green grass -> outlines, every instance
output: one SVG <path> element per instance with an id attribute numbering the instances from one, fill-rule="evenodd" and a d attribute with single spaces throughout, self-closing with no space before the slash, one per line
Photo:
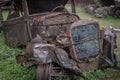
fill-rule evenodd
<path id="1" fill-rule="evenodd" d="M 2 33 L 0 33 L 0 80 L 35 80 L 35 68 L 28 69 L 26 66 L 22 66 L 18 64 L 17 63 L 15 57 L 15 56 L 19 54 L 23 54 L 23 50 L 15 48 L 14 49 L 7 46 L 4 42 L 4 38 Z"/>
<path id="2" fill-rule="evenodd" d="M 86 13 L 86 11 L 82 8 L 78 6 L 76 7 L 77 15 L 79 15 L 80 18 L 86 18 L 93 19 L 97 20 L 102 28 L 106 28 L 107 27 L 112 26 L 116 28 L 120 28 L 120 19 L 109 16 L 108 16 L 105 18 L 97 18 L 93 15 Z M 67 6 L 66 4 L 67 11 L 68 9 L 71 13 L 71 8 L 69 4 Z"/>
<path id="3" fill-rule="evenodd" d="M 0 80 L 33 80 L 37 79 L 35 77 L 36 74 L 35 67 L 29 69 L 25 66 L 20 66 L 22 65 L 17 64 L 15 57 L 15 56 L 19 54 L 23 54 L 24 52 L 25 51 L 17 48 L 11 48 L 4 43 L 4 40 L 3 33 L 0 33 Z M 120 19 L 117 19 L 109 16 L 105 18 L 99 19 L 101 18 L 96 18 L 96 17 L 85 12 L 85 10 L 80 8 L 81 7 L 77 7 L 77 13 L 80 17 L 81 18 L 91 18 L 97 20 L 100 24 L 101 28 L 105 28 L 111 25 L 114 27 L 119 28 L 120 26 Z M 110 69 L 109 69 L 107 70 L 102 70 L 104 71 L 98 70 L 94 72 L 84 72 L 84 75 L 91 80 L 95 80 L 104 76 L 105 74 L 106 76 L 112 78 L 110 77 L 114 75 L 108 75 L 112 72 L 110 71 L 115 71 Z M 120 45 L 119 47 L 120 43 L 120 34 L 116 34 L 118 35 L 117 45 L 118 43 L 118 49 L 116 49 L 116 52 L 118 56 L 119 59 L 120 57 Z M 69 78 L 56 78 L 56 80 L 69 80 Z M 68 10 L 70 11 L 70 5 L 67 5 Z M 77 80 L 83 80 L 79 77 L 77 77 Z M 6 12 L 4 12 L 4 16 L 6 19 Z M 112 79 L 115 80 L 120 80 L 120 79 Z M 118 64 L 120 65 L 120 61 Z"/>

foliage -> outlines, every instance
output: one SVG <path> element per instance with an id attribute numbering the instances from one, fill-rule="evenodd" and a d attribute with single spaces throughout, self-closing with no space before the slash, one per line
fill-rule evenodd
<path id="1" fill-rule="evenodd" d="M 22 66 L 18 64 L 17 63 L 15 59 L 16 55 L 24 53 L 23 52 L 23 50 L 15 48 L 11 48 L 7 46 L 4 42 L 4 38 L 2 33 L 0 33 L 0 80 L 34 80 L 35 78 L 35 68 L 28 69 L 26 66 Z"/>
<path id="2" fill-rule="evenodd" d="M 93 1 L 97 4 L 95 5 L 101 6 L 101 0 L 95 0 Z"/>

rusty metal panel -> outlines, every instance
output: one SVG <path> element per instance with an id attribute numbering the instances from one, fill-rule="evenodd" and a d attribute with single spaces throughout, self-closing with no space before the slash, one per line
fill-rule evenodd
<path id="1" fill-rule="evenodd" d="M 100 40 L 100 34 L 99 29 L 100 31 L 98 23 L 96 21 L 92 20 L 91 20 L 82 19 L 72 24 L 70 28 L 70 31 L 68 32 L 72 39 L 71 40 L 72 44 L 70 48 L 70 51 L 71 57 L 79 62 L 80 62 L 81 69 L 84 71 L 93 70 L 97 69 L 98 67 L 100 55 L 101 49 L 102 44 L 101 46 L 100 43 L 101 45 Z"/>
<path id="2" fill-rule="evenodd" d="M 38 21 L 38 22 L 42 22 L 42 25 L 45 26 L 47 25 L 67 24 L 67 23 L 71 23 L 72 22 L 72 23 L 80 18 L 77 15 L 74 14 L 71 14 L 66 12 L 59 12 L 59 13 L 55 12 L 54 13 L 49 13 L 49 14 L 43 16 L 39 16 L 33 19 L 34 20 Z M 43 21 L 43 22 L 42 22 Z"/>
<path id="3" fill-rule="evenodd" d="M 52 13 L 44 16 L 40 16 L 39 18 L 39 16 L 33 19 L 33 25 L 32 29 L 34 33 L 32 33 L 34 38 L 35 34 L 40 34 L 40 36 L 44 39 L 47 37 L 57 36 L 61 31 L 66 32 L 67 28 L 69 28 L 71 24 L 75 21 L 79 20 L 78 16 L 72 14 L 66 13 Z"/>
<path id="4" fill-rule="evenodd" d="M 17 18 L 19 19 L 14 19 L 6 21 L 3 21 L 3 30 L 6 42 L 11 46 L 14 47 L 12 46 L 16 47 L 15 46 L 25 45 L 29 40 L 28 34 L 27 31 L 25 21 L 21 18 Z"/>
<path id="5" fill-rule="evenodd" d="M 47 36 L 47 38 L 50 33 L 51 36 L 56 35 L 58 35 L 61 31 L 65 31 L 66 29 L 70 27 L 71 24 L 75 21 L 79 20 L 79 17 L 73 14 L 66 13 L 60 12 L 62 13 L 46 13 L 30 15 L 28 17 L 30 22 L 28 23 L 30 24 L 26 24 L 26 19 L 23 18 L 25 17 L 19 17 L 10 19 L 6 21 L 3 21 L 3 30 L 5 37 L 6 42 L 10 45 L 13 46 L 13 45 L 16 46 L 25 45 L 30 41 L 30 37 L 29 37 L 27 25 L 30 25 L 30 31 L 32 35 L 33 38 L 34 36 L 35 38 L 36 34 L 41 34 L 39 35 L 43 37 Z M 49 32 L 47 35 L 46 31 Z"/>
<path id="6" fill-rule="evenodd" d="M 76 53 L 78 57 L 78 58 L 82 59 L 83 58 L 88 58 L 93 56 L 98 55 L 99 51 L 99 45 L 98 30 L 99 28 L 94 24 L 90 24 L 88 25 L 80 26 L 72 28 L 71 32 L 73 43 L 76 45 L 74 45 Z"/>
<path id="7" fill-rule="evenodd" d="M 88 61 L 84 61 L 79 64 L 80 67 L 83 72 L 86 71 L 93 71 L 99 69 L 99 64 L 100 60 L 98 55 L 97 57 L 89 59 Z"/>
<path id="8" fill-rule="evenodd" d="M 69 34 L 72 38 L 73 39 L 72 42 L 73 45 L 72 46 L 71 53 L 75 53 L 71 55 L 74 57 L 72 58 L 78 59 L 78 54 L 77 56 L 78 51 L 77 53 L 75 48 L 77 44 L 78 47 L 78 43 L 80 45 L 84 43 L 84 41 L 88 40 L 86 41 L 89 42 L 90 42 L 89 39 L 89 37 L 92 36 L 91 39 L 92 38 L 94 37 L 93 41 L 95 39 L 97 39 L 95 42 L 97 41 L 96 45 L 98 46 L 97 51 L 98 52 L 95 52 L 96 55 L 98 55 L 98 54 L 100 50 L 100 46 L 99 43 L 100 45 L 99 38 L 99 34 L 100 36 L 99 31 L 99 27 L 96 21 L 92 20 L 91 20 L 82 19 L 72 24 L 71 29 L 69 32 Z M 83 36 L 85 40 L 78 39 L 80 40 L 77 41 L 81 41 L 76 43 L 73 38 L 75 37 L 79 38 L 78 37 L 82 38 L 82 36 Z M 77 29 L 75 30 L 82 31 L 82 32 L 83 33 L 79 32 L 78 31 L 79 37 L 75 31 L 74 36 L 72 35 L 73 33 L 72 28 L 73 30 L 75 28 Z M 85 58 L 85 55 L 85 54 L 89 57 L 86 57 L 86 58 L 93 57 L 91 56 L 88 56 L 85 52 L 84 54 L 83 53 L 84 57 L 81 56 L 83 55 L 79 56 L 79 59 Z M 92 29 L 89 27 L 94 27 L 94 29 L 96 33 L 95 33 L 92 31 L 88 32 L 90 31 L 86 29 L 89 28 Z M 86 48 L 89 47 L 90 45 L 89 46 L 87 45 L 89 44 L 85 43 L 84 48 L 83 47 L 82 45 L 81 47 L 82 49 Z M 79 30 L 76 28 L 81 28 L 81 30 Z M 97 25 L 95 26 L 89 26 L 91 25 Z M 92 55 L 94 54 L 94 51 L 93 53 L 92 51 Z M 94 36 L 97 35 L 96 36 L 96 38 Z M 94 45 L 94 47 L 93 50 L 95 47 Z M 90 49 L 91 47 L 90 47 L 89 49 L 92 50 Z M 92 35 L 94 35 L 93 37 Z M 92 45 L 91 43 L 91 45 L 92 47 Z M 86 28 L 85 27 L 86 25 Z M 82 51 L 84 52 L 83 50 Z M 89 52 L 88 53 L 89 55 Z"/>

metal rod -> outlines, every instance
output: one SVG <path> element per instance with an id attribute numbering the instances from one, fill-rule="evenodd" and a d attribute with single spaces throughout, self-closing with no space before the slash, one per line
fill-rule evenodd
<path id="1" fill-rule="evenodd" d="M 115 32 L 120 32 L 120 29 L 114 28 Z"/>
<path id="2" fill-rule="evenodd" d="M 24 18 L 27 24 L 26 26 L 27 26 L 28 33 L 30 38 L 30 42 L 32 40 L 32 36 L 30 27 L 29 16 L 29 12 L 27 2 L 26 0 L 22 0 L 23 10 L 24 14 Z"/>
<path id="3" fill-rule="evenodd" d="M 2 6 L 0 4 L 0 21 L 3 20 L 2 11 Z"/>
<path id="4" fill-rule="evenodd" d="M 75 2 L 75 0 L 71 0 L 71 3 L 72 13 L 76 13 Z"/>
<path id="5" fill-rule="evenodd" d="M 3 18 L 2 13 L 2 9 L 1 8 L 2 6 L 0 4 L 0 33 L 2 29 L 2 22 Z"/>

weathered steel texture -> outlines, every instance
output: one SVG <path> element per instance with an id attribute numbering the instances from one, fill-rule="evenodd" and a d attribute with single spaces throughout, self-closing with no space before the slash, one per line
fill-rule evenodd
<path id="1" fill-rule="evenodd" d="M 22 0 L 22 5 L 24 5 L 23 8 L 24 16 L 24 20 L 26 20 L 26 24 L 28 25 L 26 25 L 29 38 L 30 38 L 30 42 L 32 40 L 32 36 L 30 28 L 30 24 L 29 17 L 29 12 L 27 2 L 26 0 Z"/>
<path id="2" fill-rule="evenodd" d="M 112 67 L 116 66 L 117 60 L 116 61 L 116 56 L 114 52 L 114 49 L 117 48 L 116 41 L 116 34 L 113 28 L 111 27 L 110 27 L 106 29 L 104 33 L 104 37 L 103 48 L 103 55 L 102 59 L 103 57 L 106 62 L 107 64 L 108 62 L 108 66 L 112 66 Z"/>
<path id="3" fill-rule="evenodd" d="M 97 22 L 95 20 L 87 19 L 82 19 L 72 24 L 70 28 L 71 30 L 67 33 L 69 33 L 69 36 L 73 36 L 71 35 L 72 31 L 71 33 L 72 28 L 80 26 L 83 26 L 87 24 L 95 24 L 99 26 Z M 77 57 L 76 53 L 74 49 L 75 49 L 73 45 L 70 50 L 72 50 L 71 53 L 74 59 L 77 59 Z M 98 37 L 100 35 L 98 30 Z M 73 40 L 72 43 L 73 44 L 74 44 Z M 98 27 L 98 29 L 99 29 L 99 28 Z M 100 42 L 99 43 L 100 45 Z"/>
<path id="4" fill-rule="evenodd" d="M 4 29 L 4 33 L 6 40 L 7 43 L 8 41 L 8 44 L 12 46 L 13 45 L 19 46 L 20 45 L 27 45 L 25 44 L 33 38 L 31 37 L 34 37 L 32 33 L 31 32 L 31 27 L 32 29 L 31 24 L 33 23 L 33 19 L 34 17 L 38 17 L 38 16 L 40 17 L 51 14 L 49 13 L 40 13 L 42 14 L 39 13 L 38 15 L 34 15 L 33 13 L 33 15 L 29 15 L 29 13 L 26 1 L 24 1 L 22 2 L 24 15 L 23 17 L 18 17 L 17 15 L 17 18 L 12 18 L 14 17 L 10 15 L 12 14 L 9 15 L 11 16 L 7 18 L 10 19 L 10 20 L 3 22 Z M 19 37 L 21 37 L 20 41 L 17 37 L 18 37 L 16 33 L 16 37 L 14 41 L 14 37 L 10 36 L 13 34 L 9 34 L 12 32 L 9 33 L 9 29 L 7 33 L 6 30 L 9 28 L 5 28 L 9 26 L 13 26 L 17 25 L 18 27 L 18 23 L 21 27 L 21 25 L 27 28 L 23 29 L 23 34 L 25 35 L 20 35 L 19 33 Z M 66 24 L 66 25 L 70 23 L 70 24 L 74 22 L 73 20 L 72 22 L 66 23 L 68 22 L 64 23 L 61 23 L 61 25 Z M 12 30 L 13 33 L 15 31 L 17 33 L 17 27 L 16 30 L 15 29 L 11 29 L 10 32 Z M 58 24 L 55 23 L 54 25 L 53 23 L 54 26 L 56 24 L 56 25 L 59 25 L 59 21 L 60 22 L 59 20 Z M 12 10 L 10 10 L 10 13 L 11 13 Z M 27 37 L 24 39 L 22 38 Z M 63 4 L 65 5 L 64 2 Z M 65 20 L 68 21 L 70 20 Z M 45 24 L 44 26 L 46 26 Z M 20 19 L 22 20 L 19 20 Z"/>
<path id="5" fill-rule="evenodd" d="M 76 60 L 80 63 L 80 67 L 83 71 L 94 70 L 98 69 L 99 65 L 98 67 L 99 62 L 99 58 L 101 53 L 100 52 L 102 51 L 99 51 L 103 49 L 101 49 L 102 47 L 102 45 L 99 45 L 103 43 L 99 42 L 102 40 L 100 36 L 99 27 L 98 23 L 96 21 L 87 19 L 81 19 L 80 21 L 76 22 L 71 25 L 70 30 L 68 33 L 69 33 L 69 37 L 70 35 L 72 37 L 71 33 L 72 34 L 71 30 L 76 27 L 87 25 L 93 24 L 98 25 L 95 27 L 98 27 L 97 33 L 98 33 L 97 37 L 98 35 L 98 40 L 99 44 L 98 42 L 99 46 L 99 49 L 97 53 L 98 54 L 91 57 L 89 57 L 82 59 L 80 59 L 77 54 L 78 54 L 75 49 L 75 45 L 78 45 L 74 43 L 72 39 L 71 43 L 72 41 L 72 46 L 70 46 L 70 54 L 72 58 Z M 83 41 L 86 41 L 84 40 L 81 42 L 77 44 L 81 44 L 82 46 Z"/>
<path id="6" fill-rule="evenodd" d="M 35 34 L 40 34 L 40 36 L 44 39 L 51 36 L 51 38 L 57 36 L 61 31 L 65 32 L 73 22 L 78 20 L 79 19 L 78 16 L 74 15 L 75 14 L 63 13 L 51 13 L 49 14 L 44 16 L 40 16 L 39 18 L 39 16 L 33 19 L 33 25 L 32 29 L 34 33 L 33 32 L 33 37 L 35 37 Z"/>
<path id="7" fill-rule="evenodd" d="M 11 0 L 1 0 L 0 3 L 1 6 L 2 4 L 2 10 L 8 10 L 12 7 L 10 7 L 11 3 Z"/>
<path id="8" fill-rule="evenodd" d="M 114 28 L 115 32 L 120 32 L 120 29 L 116 28 Z"/>
<path id="9" fill-rule="evenodd" d="M 75 4 L 75 0 L 71 0 L 71 3 L 72 13 L 76 13 Z"/>
<path id="10" fill-rule="evenodd" d="M 37 61 L 41 63 L 39 64 L 51 63 L 51 59 L 52 61 L 53 62 L 64 68 L 68 69 L 72 71 L 77 74 L 78 71 L 80 74 L 79 68 L 75 65 L 78 63 L 74 62 L 70 62 L 73 60 L 70 60 L 70 57 L 69 59 L 68 55 L 63 49 L 59 48 L 56 47 L 54 43 L 54 45 L 50 44 L 42 43 L 36 43 L 38 44 L 33 43 L 34 45 L 34 47 L 30 49 L 34 49 L 34 52 L 31 52 L 31 54 L 34 53 L 33 55 L 37 60 Z M 36 56 L 37 52 L 39 56 Z M 42 54 L 44 55 L 41 55 Z M 40 59 L 37 59 L 38 58 Z"/>
<path id="11" fill-rule="evenodd" d="M 17 19 L 6 20 L 8 21 L 3 21 L 3 32 L 5 37 L 5 41 L 8 42 L 6 43 L 13 47 L 14 46 L 15 47 L 16 46 L 25 45 L 29 40 L 29 39 L 26 27 L 27 26 L 23 18 L 15 18 Z"/>
<path id="12" fill-rule="evenodd" d="M 17 59 L 19 63 L 23 63 L 24 62 L 27 66 L 29 62 L 30 63 L 32 64 L 30 58 L 34 57 L 34 61 L 35 60 L 33 64 L 34 64 L 38 65 L 37 74 L 38 80 L 44 80 L 42 79 L 46 80 L 46 79 L 48 80 L 48 78 L 51 79 L 48 77 L 53 76 L 54 76 L 58 74 L 64 75 L 66 73 L 64 73 L 65 71 L 64 70 L 68 71 L 74 73 L 72 74 L 78 75 L 83 77 L 81 70 L 79 67 L 77 62 L 75 61 L 74 61 L 68 57 L 68 55 L 63 49 L 59 48 L 56 47 L 54 43 L 54 45 L 50 44 L 43 43 L 40 41 L 39 43 L 38 40 L 41 40 L 39 39 L 41 38 L 38 37 L 34 38 L 30 44 L 32 45 L 27 45 L 26 52 L 23 57 L 21 56 L 20 55 Z M 64 68 L 63 72 L 61 73 L 61 69 L 59 68 L 60 69 L 51 68 L 49 64 L 48 66 L 49 62 L 51 65 L 51 63 L 55 63 L 58 64 L 53 66 L 55 66 L 59 65 L 59 66 Z M 45 75 L 44 77 L 40 75 Z M 60 72 L 58 72 L 59 70 Z"/>
<path id="13" fill-rule="evenodd" d="M 39 64 L 36 70 L 37 74 L 37 80 L 51 80 L 51 64 Z"/>
<path id="14" fill-rule="evenodd" d="M 40 34 L 40 36 L 46 36 L 41 32 L 46 31 L 43 29 L 48 27 L 48 31 L 49 31 L 51 35 L 55 35 L 53 34 L 58 35 L 59 33 L 59 32 L 63 31 L 70 26 L 73 22 L 78 20 L 80 18 L 74 14 L 70 14 L 66 12 L 62 12 L 58 13 L 56 12 L 52 12 L 54 13 L 45 13 L 33 15 L 28 16 L 29 20 L 23 17 L 14 18 L 3 22 L 4 29 L 3 30 L 5 36 L 5 40 L 8 41 L 6 42 L 12 46 L 13 44 L 17 46 L 24 45 L 26 45 L 28 41 L 30 41 L 29 35 L 30 35 L 31 33 L 32 34 L 32 37 L 34 37 L 37 35 L 35 34 Z M 30 34 L 28 33 L 28 29 L 30 29 L 31 32 Z M 27 26 L 31 27 L 30 28 L 25 27 Z M 28 20 L 29 24 L 26 23 Z M 18 33 L 21 32 L 21 34 Z M 54 28 L 55 30 L 52 29 Z"/>
<path id="15" fill-rule="evenodd" d="M 98 57 L 90 58 L 85 60 L 81 60 L 80 64 L 79 65 L 81 69 L 83 72 L 86 71 L 94 71 L 98 69 L 99 69 L 100 56 L 96 56 Z"/>

